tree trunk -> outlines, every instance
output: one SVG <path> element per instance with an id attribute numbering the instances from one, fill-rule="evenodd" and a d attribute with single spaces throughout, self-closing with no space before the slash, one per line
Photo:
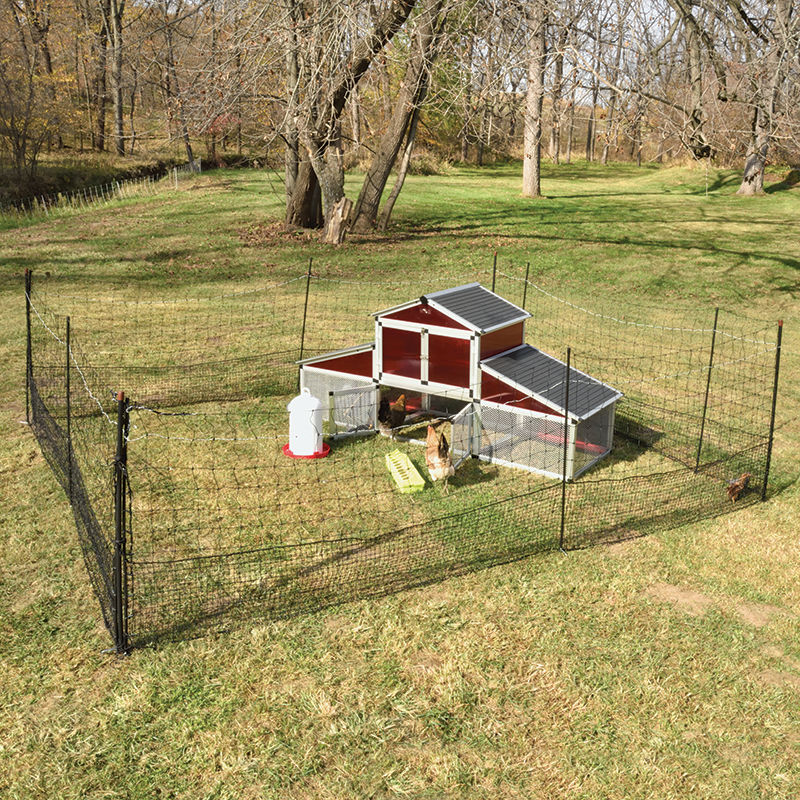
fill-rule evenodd
<path id="1" fill-rule="evenodd" d="M 172 26 L 167 14 L 167 6 L 165 2 L 164 11 L 164 21 L 167 50 L 166 55 L 171 87 L 175 101 L 181 138 L 183 142 L 189 164 L 194 163 L 193 150 L 191 145 L 188 126 L 180 86 L 178 79 L 174 53 L 173 34 Z"/>
<path id="2" fill-rule="evenodd" d="M 574 67 L 572 71 L 573 76 L 568 116 L 568 125 L 566 151 L 565 160 L 567 164 L 571 163 L 575 126 L 575 112 L 576 90 L 574 75 Z"/>
<path id="3" fill-rule="evenodd" d="M 114 131 L 116 151 L 118 155 L 125 155 L 124 126 L 123 67 L 123 45 L 122 22 L 126 0 L 110 0 L 110 30 L 111 52 L 111 68 L 114 114 Z"/>
<path id="4" fill-rule="evenodd" d="M 467 75 L 465 90 L 465 108 L 463 124 L 461 132 L 461 159 L 462 163 L 467 163 L 469 156 L 469 132 L 471 123 L 472 85 L 472 66 L 474 46 L 474 37 L 470 35 L 467 51 L 466 65 Z"/>
<path id="5" fill-rule="evenodd" d="M 136 97 L 138 89 L 138 71 L 135 65 L 132 65 L 132 84 L 130 94 L 129 116 L 130 136 L 130 141 L 128 150 L 129 155 L 133 155 L 135 148 L 137 135 L 135 127 L 135 119 Z"/>
<path id="6" fill-rule="evenodd" d="M 562 110 L 561 106 L 563 83 L 564 51 L 566 46 L 567 36 L 567 27 L 562 27 L 559 36 L 555 60 L 553 82 L 551 96 L 552 100 L 550 144 L 549 149 L 550 157 L 554 164 L 558 164 L 560 157 L 561 131 L 561 122 Z"/>
<path id="7" fill-rule="evenodd" d="M 287 214 L 288 222 L 289 208 L 294 194 L 300 161 L 299 148 L 299 138 L 296 121 L 298 100 L 297 95 L 299 87 L 299 49 L 297 35 L 297 26 L 300 16 L 296 0 L 285 0 L 285 7 L 290 21 L 289 42 L 286 55 L 286 81 L 287 103 L 284 126 L 285 130 L 285 187 Z"/>
<path id="8" fill-rule="evenodd" d="M 317 219 L 321 191 L 326 219 L 344 193 L 344 176 L 341 140 L 341 117 L 349 97 L 377 55 L 404 24 L 415 4 L 415 0 L 392 0 L 377 18 L 372 31 L 354 43 L 347 62 L 336 74 L 334 83 L 319 83 L 317 76 L 311 86 L 316 86 L 317 97 L 309 116 L 298 129 L 299 140 L 308 153 L 308 162 L 301 162 L 291 199 L 287 206 L 286 223 L 306 227 L 322 227 L 322 220 Z M 301 178 L 305 163 L 316 175 L 316 185 L 305 175 Z M 322 69 L 322 59 L 317 66 Z"/>
<path id="9" fill-rule="evenodd" d="M 542 112 L 544 92 L 544 77 L 546 62 L 546 43 L 545 38 L 547 15 L 544 0 L 532 0 L 529 10 L 528 22 L 530 27 L 528 78 L 524 127 L 524 149 L 522 195 L 528 197 L 541 197 L 541 158 Z"/>
<path id="10" fill-rule="evenodd" d="M 395 163 L 412 118 L 424 100 L 428 89 L 431 66 L 436 56 L 444 22 L 441 12 L 445 0 L 429 0 L 423 12 L 424 16 L 419 25 L 401 86 L 396 100 L 391 118 L 366 175 L 352 217 L 352 229 L 361 232 L 369 231 L 375 226 L 380 202 L 388 177 Z"/>
<path id="11" fill-rule="evenodd" d="M 754 195 L 763 193 L 764 175 L 769 143 L 769 132 L 765 126 L 762 111 L 757 106 L 753 113 L 752 134 L 751 144 L 746 159 L 742 182 L 737 192 L 740 195 Z"/>
<path id="12" fill-rule="evenodd" d="M 332 211 L 327 218 L 328 220 L 325 229 L 324 242 L 331 244 L 341 244 L 346 234 L 348 217 L 352 208 L 352 201 L 343 196 L 334 206 Z"/>
<path id="13" fill-rule="evenodd" d="M 322 228 L 323 222 L 320 185 L 315 172 L 308 160 L 304 160 L 299 163 L 292 195 L 287 205 L 286 220 L 286 225 L 307 228 Z"/>
<path id="14" fill-rule="evenodd" d="M 763 90 L 758 86 L 755 91 L 751 146 L 746 159 L 742 182 L 737 194 L 744 195 L 755 195 L 763 192 L 764 175 L 769 147 L 773 133 L 776 112 L 782 87 L 786 79 L 787 71 L 786 63 L 790 58 L 789 53 L 790 21 L 792 13 L 792 0 L 776 0 L 775 5 L 775 17 L 773 39 L 764 70 L 769 82 Z"/>
<path id="15" fill-rule="evenodd" d="M 615 88 L 618 80 L 619 74 L 623 40 L 623 36 L 622 23 L 620 22 L 617 32 L 617 43 L 614 64 L 611 76 L 611 85 L 606 122 L 604 133 L 604 144 L 601 159 L 602 164 L 607 164 L 612 137 L 615 137 L 616 113 L 618 98 Z"/>
<path id="16" fill-rule="evenodd" d="M 107 66 L 108 44 L 108 31 L 102 21 L 94 37 L 94 45 L 96 52 L 96 63 L 93 84 L 93 96 L 95 112 L 95 126 L 93 136 L 93 147 L 99 152 L 105 151 L 107 103 Z M 109 13 L 106 0 L 102 13 L 106 19 Z"/>
<path id="17" fill-rule="evenodd" d="M 396 182 L 383 206 L 380 216 L 378 226 L 381 231 L 385 231 L 388 226 L 395 203 L 402 189 L 409 167 L 415 139 L 419 114 L 419 108 L 417 105 L 414 109 L 407 136 L 406 144 L 399 168 Z"/>

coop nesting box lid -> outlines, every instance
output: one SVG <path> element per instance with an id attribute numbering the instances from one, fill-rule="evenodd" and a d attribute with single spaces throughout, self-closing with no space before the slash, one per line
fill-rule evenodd
<path id="1" fill-rule="evenodd" d="M 413 300 L 381 311 L 375 312 L 373 316 L 380 317 L 417 304 L 429 305 L 479 334 L 487 333 L 524 320 L 531 316 L 528 312 L 475 282 L 469 284 L 429 293 Z"/>
<path id="2" fill-rule="evenodd" d="M 567 403 L 565 379 L 565 363 L 527 344 L 515 348 L 481 362 L 481 369 L 563 414 Z M 568 416 L 579 422 L 591 416 L 622 397 L 621 392 L 570 366 L 569 379 Z"/>

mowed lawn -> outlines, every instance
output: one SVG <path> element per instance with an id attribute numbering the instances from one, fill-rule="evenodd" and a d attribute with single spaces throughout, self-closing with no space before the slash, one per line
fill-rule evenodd
<path id="1" fill-rule="evenodd" d="M 579 164 L 545 169 L 544 199 L 521 199 L 519 166 L 456 170 L 446 176 L 408 178 L 390 233 L 353 239 L 336 249 L 279 229 L 282 192 L 277 176 L 251 170 L 210 173 L 155 196 L 0 230 L 0 686 L 0 797 L 23 798 L 710 798 L 797 798 L 800 794 L 800 500 L 796 479 L 800 465 L 800 190 L 780 187 L 755 200 L 736 197 L 737 174 L 712 170 Z M 501 270 L 520 276 L 529 261 L 533 280 L 581 302 L 624 311 L 625 303 L 706 309 L 749 316 L 754 322 L 786 320 L 772 498 L 736 514 L 620 544 L 530 559 L 381 599 L 349 604 L 313 615 L 113 656 L 91 592 L 67 504 L 25 424 L 23 271 L 27 266 L 65 293 L 171 298 L 254 287 L 302 274 L 310 256 L 321 271 L 351 280 L 442 281 L 489 268 L 495 250 Z"/>

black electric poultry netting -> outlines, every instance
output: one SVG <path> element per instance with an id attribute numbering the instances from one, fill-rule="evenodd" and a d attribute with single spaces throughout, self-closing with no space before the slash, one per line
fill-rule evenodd
<path id="1" fill-rule="evenodd" d="M 110 292 L 97 296 L 74 295 L 49 282 L 27 282 L 29 418 L 46 458 L 70 499 L 90 579 L 118 650 L 245 621 L 292 615 L 359 598 L 383 594 L 556 548 L 573 549 L 648 533 L 724 513 L 761 499 L 766 493 L 779 349 L 774 327 L 712 309 L 679 310 L 561 296 L 511 271 L 466 276 L 441 274 L 431 283 L 385 283 L 307 272 L 264 286 L 220 293 L 217 287 L 199 288 L 192 298 L 170 299 L 142 290 L 137 298 Z M 475 279 L 528 312 L 526 342 L 563 361 L 569 346 L 572 366 L 621 392 L 614 419 L 612 450 L 574 481 L 559 480 L 563 436 L 538 431 L 523 443 L 554 462 L 541 473 L 504 464 L 527 461 L 515 453 L 523 441 L 470 416 L 473 409 L 457 396 L 436 396 L 436 432 L 450 442 L 455 474 L 414 494 L 400 493 L 387 467 L 386 455 L 400 450 L 426 479 L 427 406 L 412 392 L 389 394 L 395 418 L 383 426 L 367 408 L 380 400 L 379 386 L 343 392 L 342 418 L 370 423 L 328 426 L 329 457 L 299 461 L 283 455 L 289 432 L 287 404 L 299 389 L 298 359 L 375 340 L 374 312 Z"/>

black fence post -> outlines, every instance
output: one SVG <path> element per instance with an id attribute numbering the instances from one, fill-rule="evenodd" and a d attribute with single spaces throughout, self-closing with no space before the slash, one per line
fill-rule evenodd
<path id="1" fill-rule="evenodd" d="M 495 292 L 496 285 L 497 263 L 497 251 L 495 251 L 493 258 L 492 283 L 492 292 Z"/>
<path id="2" fill-rule="evenodd" d="M 527 293 L 529 276 L 530 264 L 529 260 L 526 265 L 526 268 L 524 284 L 522 306 L 523 310 L 526 310 L 526 305 Z"/>
<path id="3" fill-rule="evenodd" d="M 26 322 L 26 420 L 29 425 L 31 421 L 30 410 L 30 399 L 32 375 L 32 353 L 31 330 L 31 301 L 30 297 L 32 284 L 32 271 L 26 268 L 25 273 Z"/>
<path id="4" fill-rule="evenodd" d="M 126 502 L 127 496 L 126 489 L 127 447 L 126 435 L 128 428 L 128 415 L 127 402 L 123 392 L 117 392 L 117 424 L 116 453 L 114 465 L 114 514 L 115 534 L 113 564 L 114 610 L 114 639 L 117 653 L 125 653 L 129 650 L 126 609 L 127 600 L 124 596 L 126 563 L 125 540 Z"/>
<path id="5" fill-rule="evenodd" d="M 67 449 L 68 497 L 71 506 L 73 502 L 73 454 L 71 434 L 71 331 L 70 316 L 67 316 L 65 337 L 66 351 L 66 428 Z"/>
<path id="6" fill-rule="evenodd" d="M 300 348 L 300 355 L 299 360 L 302 360 L 304 355 L 304 347 L 307 318 L 307 312 L 310 290 L 310 283 L 312 275 L 312 267 L 313 259 L 311 256 L 309 259 L 306 278 L 307 278 L 306 283 L 304 307 L 302 324 Z M 298 370 L 298 392 L 300 379 Z"/>
<path id="7" fill-rule="evenodd" d="M 767 486 L 770 468 L 773 445 L 779 376 L 782 341 L 783 320 L 779 320 L 778 327 L 772 398 L 768 444 L 764 475 L 761 493 L 761 500 L 765 502 L 767 494 Z"/>
<path id="8" fill-rule="evenodd" d="M 564 427 L 563 425 L 564 439 L 562 469 L 561 517 L 560 526 L 559 549 L 564 551 L 565 525 L 566 501 L 567 467 L 569 440 L 569 419 L 568 415 L 569 403 L 570 366 L 571 362 L 571 348 L 568 347 L 565 374 Z"/>
<path id="9" fill-rule="evenodd" d="M 694 472 L 697 473 L 699 469 L 704 433 L 707 411 L 713 365 L 715 348 L 715 343 L 719 311 L 718 306 L 715 311 L 707 377 L 699 438 Z"/>

